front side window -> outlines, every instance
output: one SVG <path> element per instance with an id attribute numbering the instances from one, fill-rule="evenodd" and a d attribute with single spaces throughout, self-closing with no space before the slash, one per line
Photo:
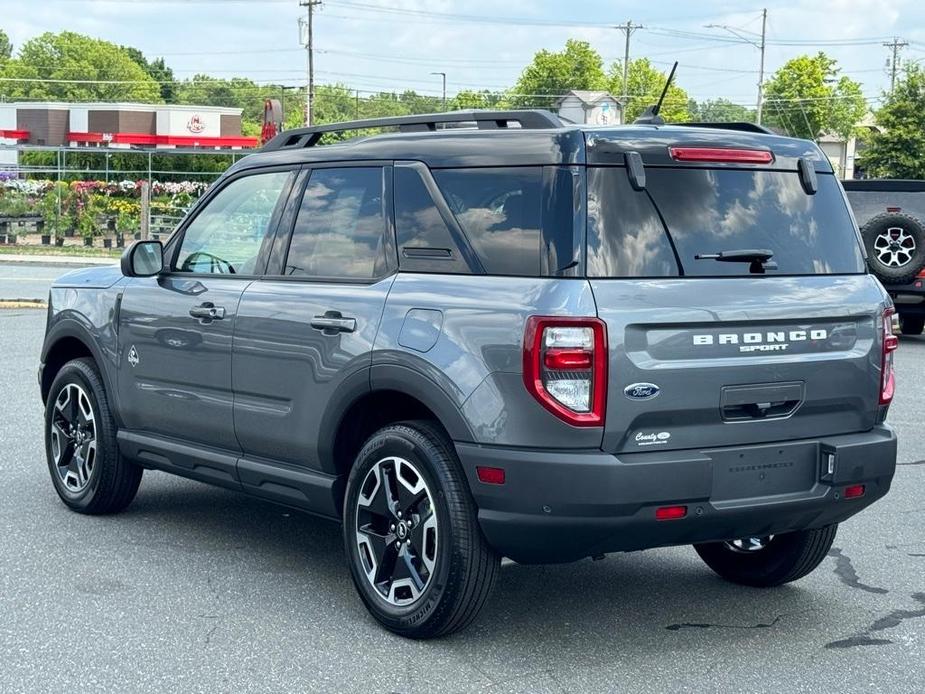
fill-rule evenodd
<path id="1" fill-rule="evenodd" d="M 196 216 L 186 228 L 174 268 L 178 272 L 251 275 L 258 272 L 256 265 L 262 244 L 269 231 L 280 196 L 292 176 L 291 172 L 283 171 L 250 175 L 235 179 L 217 193 Z"/>
<path id="2" fill-rule="evenodd" d="M 383 276 L 388 266 L 388 250 L 383 168 L 379 167 L 351 167 L 344 168 L 317 169 L 312 172 L 301 202 L 285 266 L 285 275 L 329 278 L 372 279 Z"/>

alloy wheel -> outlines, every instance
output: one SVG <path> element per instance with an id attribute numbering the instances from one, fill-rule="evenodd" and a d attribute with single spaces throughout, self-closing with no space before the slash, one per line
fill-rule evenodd
<path id="1" fill-rule="evenodd" d="M 64 487 L 71 492 L 81 492 L 88 485 L 96 459 L 97 449 L 97 435 L 96 424 L 91 401 L 86 391 L 77 383 L 69 383 L 59 393 L 55 401 L 50 433 L 52 456 L 59 476 Z"/>
<path id="2" fill-rule="evenodd" d="M 890 227 L 876 237 L 874 241 L 874 250 L 880 263 L 887 267 L 902 267 L 911 262 L 916 250 L 915 238 L 901 227 Z"/>
<path id="3" fill-rule="evenodd" d="M 733 552 L 742 553 L 752 553 L 760 551 L 766 548 L 770 543 L 774 535 L 762 537 L 753 537 L 743 538 L 725 542 L 724 545 Z"/>
<path id="4" fill-rule="evenodd" d="M 366 475 L 359 491 L 355 513 L 356 544 L 362 569 L 369 583 L 382 599 L 394 606 L 406 606 L 416 601 L 425 591 L 433 577 L 437 555 L 438 525 L 433 495 L 419 470 L 405 458 L 390 456 L 377 461 Z"/>

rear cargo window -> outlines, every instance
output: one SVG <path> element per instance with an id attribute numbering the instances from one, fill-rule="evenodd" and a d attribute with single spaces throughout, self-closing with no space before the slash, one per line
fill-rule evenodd
<path id="1" fill-rule="evenodd" d="M 694 259 L 696 255 L 741 250 L 764 249 L 772 251 L 777 268 L 770 275 L 807 275 L 864 273 L 864 261 L 849 212 L 833 175 L 819 175 L 819 192 L 809 196 L 803 189 L 797 172 L 691 168 L 646 168 L 646 191 L 635 191 L 627 184 L 626 170 L 621 167 L 589 169 L 588 273 L 592 276 L 619 277 L 665 276 L 675 274 L 667 228 L 685 276 L 749 275 L 749 263 Z"/>
<path id="2" fill-rule="evenodd" d="M 488 274 L 535 276 L 540 274 L 540 254 L 543 200 L 542 167 L 507 167 L 501 168 L 434 170 L 433 175 L 447 202 L 473 247 Z"/>

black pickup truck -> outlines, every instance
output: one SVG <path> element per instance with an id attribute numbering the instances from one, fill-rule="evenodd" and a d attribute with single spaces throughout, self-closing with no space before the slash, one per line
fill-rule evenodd
<path id="1" fill-rule="evenodd" d="M 860 228 L 867 251 L 870 268 L 883 284 L 894 301 L 903 335 L 920 335 L 925 325 L 925 236 L 925 180 L 844 180 L 843 185 Z"/>

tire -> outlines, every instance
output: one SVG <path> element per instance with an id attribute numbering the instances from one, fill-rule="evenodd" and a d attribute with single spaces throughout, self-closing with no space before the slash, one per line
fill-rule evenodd
<path id="1" fill-rule="evenodd" d="M 54 379 L 47 399 L 45 417 L 45 441 L 47 462 L 55 490 L 62 501 L 73 510 L 85 514 L 106 514 L 121 511 L 134 499 L 143 473 L 142 468 L 127 460 L 119 453 L 116 437 L 117 428 L 111 412 L 105 387 L 93 360 L 83 358 L 70 361 L 63 366 Z M 72 415 L 77 425 L 76 435 L 68 436 L 68 419 Z M 75 404 L 79 411 L 71 409 Z"/>
<path id="2" fill-rule="evenodd" d="M 884 213 L 871 218 L 864 226 L 861 232 L 865 245 L 871 270 L 882 282 L 890 284 L 902 284 L 910 282 L 925 265 L 925 227 L 919 219 L 908 214 Z"/>
<path id="3" fill-rule="evenodd" d="M 462 629 L 473 621 L 486 602 L 500 571 L 500 557 L 490 548 L 479 527 L 474 502 L 452 444 L 439 428 L 427 421 L 411 421 L 385 427 L 374 434 L 363 447 L 348 478 L 344 508 L 344 540 L 349 567 L 357 591 L 370 613 L 388 630 L 406 637 L 420 639 L 440 637 Z M 410 521 L 412 526 L 405 532 L 401 523 Z"/>
<path id="4" fill-rule="evenodd" d="M 921 316 L 906 316 L 900 315 L 900 329 L 903 335 L 921 335 L 925 326 L 925 319 Z"/>
<path id="5" fill-rule="evenodd" d="M 818 529 L 806 530 L 774 536 L 766 540 L 766 546 L 759 549 L 748 549 L 748 540 L 737 541 L 745 546 L 737 547 L 730 542 L 698 544 L 694 546 L 701 559 L 719 576 L 733 583 L 756 587 L 773 587 L 797 580 L 811 573 L 825 558 L 835 539 L 837 523 Z"/>

